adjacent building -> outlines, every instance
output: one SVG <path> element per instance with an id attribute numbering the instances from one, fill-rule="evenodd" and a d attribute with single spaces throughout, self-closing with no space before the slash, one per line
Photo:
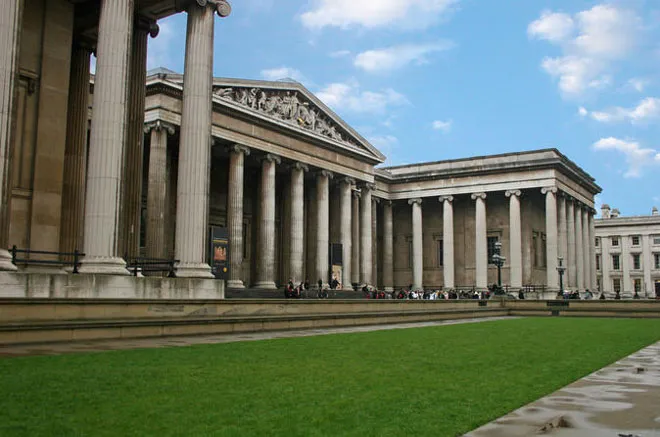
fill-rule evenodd
<path id="1" fill-rule="evenodd" d="M 636 294 L 642 298 L 651 298 L 660 297 L 660 215 L 657 208 L 653 207 L 651 215 L 645 216 L 621 216 L 618 209 L 611 209 L 609 205 L 603 204 L 601 210 L 601 218 L 595 220 L 595 231 L 596 265 L 598 284 L 598 289 L 610 296 L 619 293 L 624 297 L 632 297 Z"/>

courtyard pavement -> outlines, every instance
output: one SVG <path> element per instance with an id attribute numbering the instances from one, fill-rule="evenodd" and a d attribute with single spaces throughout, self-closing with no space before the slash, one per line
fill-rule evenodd
<path id="1" fill-rule="evenodd" d="M 516 437 L 540 435 L 563 437 L 660 437 L 660 341 L 536 401 L 506 415 L 467 434 L 466 437 Z M 100 340 L 80 342 L 0 346 L 0 357 L 10 357 L 36 355 L 55 355 L 73 353 L 84 353 L 128 349 L 172 347 L 182 347 L 200 344 L 209 344 L 359 332 L 485 322 L 503 319 L 511 319 L 511 316 L 460 320 L 352 327 L 313 329 L 296 331 L 270 332 L 115 340 Z"/>

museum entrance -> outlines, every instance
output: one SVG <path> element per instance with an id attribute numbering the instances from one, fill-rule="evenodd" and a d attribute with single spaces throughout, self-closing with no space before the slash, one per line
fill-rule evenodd
<path id="1" fill-rule="evenodd" d="M 658 298 L 660 298 L 660 280 L 656 280 L 655 283 L 655 296 Z"/>

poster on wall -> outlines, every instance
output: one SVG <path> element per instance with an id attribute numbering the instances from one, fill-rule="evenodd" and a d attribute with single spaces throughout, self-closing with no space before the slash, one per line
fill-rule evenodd
<path id="1" fill-rule="evenodd" d="M 228 233 L 227 228 L 214 226 L 211 226 L 210 239 L 210 247 L 211 251 L 210 256 L 210 264 L 214 275 L 216 279 L 227 279 L 229 268 L 229 250 Z"/>

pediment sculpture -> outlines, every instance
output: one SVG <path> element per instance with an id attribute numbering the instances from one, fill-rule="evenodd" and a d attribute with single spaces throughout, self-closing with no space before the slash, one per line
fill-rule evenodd
<path id="1" fill-rule="evenodd" d="M 269 116 L 306 129 L 339 142 L 354 145 L 349 139 L 347 135 L 339 131 L 334 122 L 324 115 L 322 111 L 296 91 L 286 90 L 272 90 L 257 88 L 245 88 L 221 87 L 214 90 L 216 96 Z"/>

